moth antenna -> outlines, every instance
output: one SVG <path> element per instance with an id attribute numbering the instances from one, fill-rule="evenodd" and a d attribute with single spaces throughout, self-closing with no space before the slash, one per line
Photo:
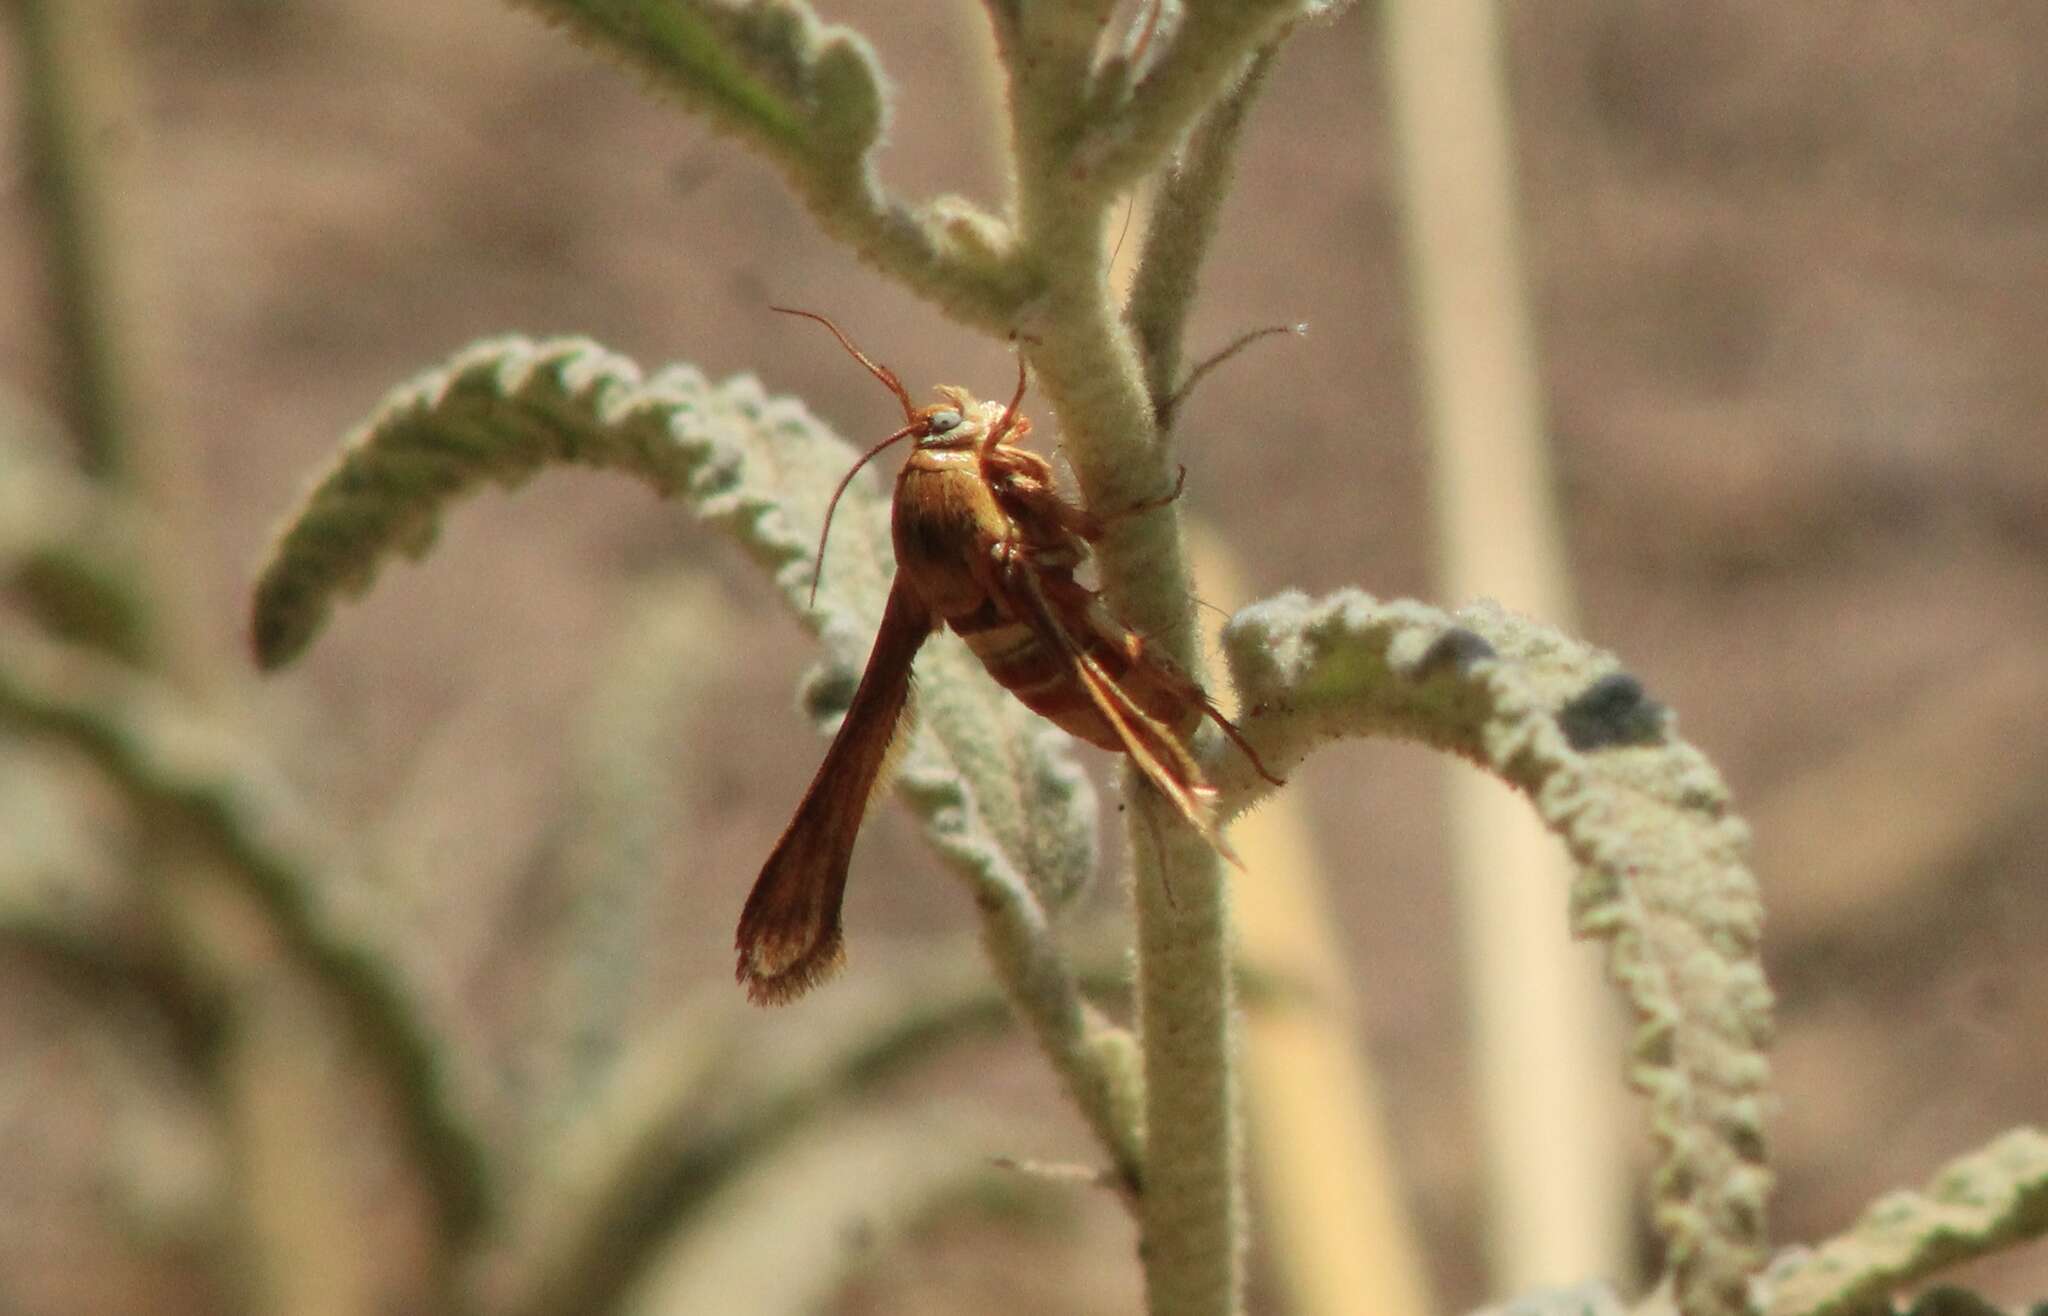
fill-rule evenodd
<path id="1" fill-rule="evenodd" d="M 1109 258 L 1109 265 L 1114 266 L 1119 256 L 1134 215 L 1137 195 L 1133 194 L 1127 197 L 1126 210 L 1119 233 Z"/>
<path id="2" fill-rule="evenodd" d="M 1277 787 L 1286 785 L 1285 779 L 1277 777 L 1265 766 L 1261 757 L 1239 727 L 1225 716 L 1215 701 L 1204 694 L 1200 694 L 1200 703 L 1204 713 L 1216 724 L 1218 728 L 1244 755 L 1259 775 L 1267 782 Z"/>
<path id="3" fill-rule="evenodd" d="M 1228 361 L 1254 343 L 1271 336 L 1289 334 L 1305 338 L 1309 329 L 1305 322 L 1289 325 L 1274 325 L 1243 333 L 1226 346 L 1199 362 L 1167 397 L 1156 406 L 1160 427 L 1169 430 L 1180 405 L 1200 380 L 1210 372 Z"/>
<path id="4" fill-rule="evenodd" d="M 832 320 L 820 314 L 800 309 L 771 305 L 770 310 L 812 320 L 827 328 L 845 350 L 896 396 L 903 408 L 906 419 L 915 420 L 916 409 L 905 387 L 891 369 L 875 362 L 856 347 Z"/>
<path id="5" fill-rule="evenodd" d="M 814 563 L 814 575 L 809 597 L 809 606 L 815 606 L 815 599 L 822 575 L 822 561 L 831 523 L 841 497 L 855 475 L 871 460 L 888 447 L 917 431 L 925 422 L 914 418 L 912 423 L 896 431 L 867 450 L 847 471 L 838 483 L 828 503 Z"/>
<path id="6" fill-rule="evenodd" d="M 1015 391 L 1001 418 L 981 443 L 981 451 L 984 455 L 994 450 L 1011 431 L 1018 420 L 1018 410 L 1026 391 L 1027 379 L 1027 365 L 1021 350 L 1018 354 L 1018 377 Z"/>

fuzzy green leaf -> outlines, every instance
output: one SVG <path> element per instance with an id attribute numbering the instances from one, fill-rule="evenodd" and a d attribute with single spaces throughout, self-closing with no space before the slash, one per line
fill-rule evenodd
<path id="1" fill-rule="evenodd" d="M 91 520 L 97 492 L 83 476 L 48 454 L 61 450 L 61 438 L 7 397 L 0 395 L 0 562 L 11 563 L 42 545 L 74 536 Z"/>
<path id="2" fill-rule="evenodd" d="M 1007 225 L 956 198 L 942 198 L 919 210 L 892 196 L 878 178 L 874 158 L 888 122 L 886 86 L 875 53 L 850 29 L 820 23 L 802 0 L 515 0 L 594 49 L 643 73 L 652 91 L 671 97 L 773 160 L 822 224 L 866 260 L 944 307 L 957 319 L 1001 333 L 1012 329 L 1017 311 L 1039 293 L 1035 272 L 1013 258 Z"/>
<path id="3" fill-rule="evenodd" d="M 220 1036 L 226 1011 L 224 1002 L 186 974 L 172 956 L 158 953 L 160 948 L 92 926 L 61 909 L 36 908 L 22 901 L 0 899 L 0 960 L 29 965 L 82 1000 L 112 1006 L 118 1018 L 158 1018 L 167 1026 L 182 1059 L 197 1063 L 207 1056 Z"/>
<path id="4" fill-rule="evenodd" d="M 809 6 L 790 0 L 519 0 L 579 39 L 641 70 L 656 88 L 673 96 L 727 130 L 746 136 L 785 160 L 853 167 L 871 150 L 885 126 L 880 74 L 868 45 L 850 29 L 820 25 Z"/>
<path id="5" fill-rule="evenodd" d="M 1223 99 L 1259 46 L 1278 43 L 1292 24 L 1316 15 L 1320 6 L 1308 0 L 1237 0 L 1189 6 L 1162 50 L 1135 84 L 1113 83 L 1105 89 L 1118 93 L 1110 104 L 1090 104 L 1076 126 L 1083 134 L 1072 154 L 1074 172 L 1092 188 L 1109 195 L 1156 170 L 1202 112 Z"/>
<path id="6" fill-rule="evenodd" d="M 551 463 L 620 470 L 690 502 L 702 517 L 728 530 L 772 574 L 783 595 L 824 642 L 825 660 L 806 701 L 822 725 L 837 721 L 864 665 L 893 568 L 886 497 L 871 478 L 856 479 L 838 507 L 815 608 L 808 607 L 813 557 L 832 488 L 858 455 L 798 403 L 766 396 L 750 376 L 713 386 L 692 368 L 673 367 L 648 380 L 628 361 L 584 340 L 529 341 L 510 337 L 477 345 L 392 395 L 354 436 L 287 523 L 256 586 L 253 626 L 259 660 L 274 668 L 299 653 L 322 625 L 333 596 L 362 592 L 393 551 L 418 556 L 433 543 L 445 503 L 490 481 L 515 486 Z M 1079 888 L 1094 868 L 1096 820 L 1093 788 L 1072 759 L 1066 738 L 991 682 L 967 648 L 948 635 L 935 637 L 919 660 L 921 717 L 897 779 L 940 851 L 980 885 L 1057 900 Z"/>
<path id="7" fill-rule="evenodd" d="M 1923 1280 L 1939 1270 L 2048 1233 L 2048 1136 L 2030 1127 L 2008 1132 L 1988 1146 L 1950 1163 L 1921 1191 L 1895 1192 L 1876 1201 L 1849 1231 L 1825 1243 L 1774 1276 L 1766 1309 L 1770 1316 L 1838 1316 L 1871 1308 L 1893 1290 Z"/>
<path id="8" fill-rule="evenodd" d="M 1237 614 L 1223 640 L 1247 714 L 1243 724 L 1270 767 L 1283 771 L 1317 745 L 1341 736 L 1386 735 L 1414 739 L 1460 754 L 1526 792 L 1580 867 L 1571 897 L 1574 930 L 1607 944 L 1609 970 L 1636 1015 L 1630 1082 L 1647 1097 L 1661 1159 L 1652 1186 L 1656 1220 L 1687 1316 L 1744 1311 L 1747 1279 L 1764 1260 L 1768 1174 L 1765 1139 L 1771 999 L 1759 958 L 1761 902 L 1746 861 L 1747 829 L 1733 816 L 1720 778 L 1608 654 L 1487 603 L 1450 614 L 1412 602 L 1382 603 L 1354 590 L 1313 602 L 1298 594 L 1282 595 Z M 1227 804 L 1239 809 L 1257 797 L 1259 782 L 1228 757 L 1215 765 Z"/>

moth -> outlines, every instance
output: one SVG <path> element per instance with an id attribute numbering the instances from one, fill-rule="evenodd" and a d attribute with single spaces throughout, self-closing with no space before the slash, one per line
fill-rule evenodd
<path id="1" fill-rule="evenodd" d="M 890 446 L 910 439 L 912 450 L 898 475 L 892 502 L 892 536 L 897 568 L 876 639 L 844 721 L 745 903 L 736 934 L 737 977 L 755 1004 L 785 1004 L 830 975 L 843 959 L 840 911 L 854 841 L 873 793 L 910 718 L 912 660 L 940 624 L 959 634 L 996 680 L 1027 706 L 1085 742 L 1130 756 L 1142 774 L 1211 845 L 1234 861 L 1215 820 L 1214 795 L 1190 750 L 1189 738 L 1203 717 L 1212 719 L 1271 781 L 1250 744 L 1193 679 L 1110 614 L 1098 595 L 1074 575 L 1111 523 L 1059 494 L 1049 460 L 1021 446 L 1032 425 L 1019 411 L 1025 388 L 1024 368 L 1009 404 L 979 401 L 958 387 L 939 386 L 939 401 L 919 408 L 893 371 L 872 361 L 823 315 L 776 307 L 821 323 L 902 405 L 906 424 L 868 450 L 841 481 L 829 502 L 819 547 L 820 570 L 833 510 L 858 469 Z M 1179 485 L 1171 493 L 1118 514 L 1127 516 L 1177 499 Z"/>

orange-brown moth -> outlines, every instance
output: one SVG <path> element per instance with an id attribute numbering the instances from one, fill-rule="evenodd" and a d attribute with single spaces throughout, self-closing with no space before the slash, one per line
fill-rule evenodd
<path id="1" fill-rule="evenodd" d="M 1008 405 L 978 401 L 959 388 L 940 386 L 938 403 L 918 408 L 894 373 L 863 355 L 829 319 L 808 312 L 774 308 L 823 323 L 846 350 L 898 398 L 906 425 L 870 448 L 841 481 L 826 511 L 826 533 L 838 499 L 862 464 L 903 439 L 914 445 L 898 476 L 892 503 L 892 533 L 897 569 L 877 637 L 844 721 L 745 903 L 736 934 L 737 977 L 756 1004 L 780 1004 L 796 998 L 836 970 L 843 957 L 840 911 L 852 848 L 871 796 L 909 717 L 912 662 L 927 637 L 942 623 L 961 636 L 995 679 L 1033 710 L 1084 741 L 1131 757 L 1143 775 L 1211 845 L 1233 860 L 1214 816 L 1214 797 L 1187 741 L 1203 716 L 1213 719 L 1271 781 L 1250 745 L 1195 681 L 1110 615 L 1097 593 L 1074 578 L 1108 523 L 1058 494 L 1049 461 L 1019 445 L 1032 426 L 1018 411 L 1024 391 L 1024 369 Z M 1174 492 L 1124 514 L 1162 505 L 1179 495 Z"/>

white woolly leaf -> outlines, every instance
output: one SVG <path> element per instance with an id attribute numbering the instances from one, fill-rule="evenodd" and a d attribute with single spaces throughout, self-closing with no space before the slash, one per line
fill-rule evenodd
<path id="1" fill-rule="evenodd" d="M 1574 930 L 1607 944 L 1609 971 L 1635 1013 L 1630 1082 L 1646 1097 L 1661 1159 L 1652 1184 L 1655 1217 L 1687 1316 L 1743 1311 L 1746 1283 L 1765 1256 L 1767 1060 L 1772 1004 L 1759 959 L 1761 904 L 1746 858 L 1748 836 L 1711 765 L 1673 733 L 1670 718 L 1608 654 L 1487 603 L 1452 614 L 1411 602 L 1386 603 L 1352 590 L 1316 602 L 1291 593 L 1245 609 L 1226 628 L 1224 643 L 1247 714 L 1242 721 L 1270 767 L 1283 772 L 1318 744 L 1340 736 L 1388 735 L 1417 740 L 1460 754 L 1526 792 L 1580 867 L 1571 897 Z M 1261 785 L 1240 762 L 1224 756 L 1214 767 L 1229 806 L 1243 808 Z"/>
<path id="2" fill-rule="evenodd" d="M 2048 1232 L 2048 1136 L 2034 1128 L 2018 1128 L 1942 1169 L 1924 1190 L 1894 1192 L 1873 1203 L 1851 1229 L 1785 1266 L 1775 1267 L 1766 1308 L 1770 1316 L 1831 1316 L 1870 1309 L 1893 1290 L 1923 1280 L 1937 1271 Z"/>
<path id="3" fill-rule="evenodd" d="M 726 129 L 748 137 L 787 162 L 840 170 L 857 169 L 882 132 L 884 113 L 880 74 L 867 44 L 852 30 L 819 24 L 809 6 L 793 0 L 520 0 L 525 6 L 590 45 L 639 69 L 656 89 L 674 96 Z"/>

